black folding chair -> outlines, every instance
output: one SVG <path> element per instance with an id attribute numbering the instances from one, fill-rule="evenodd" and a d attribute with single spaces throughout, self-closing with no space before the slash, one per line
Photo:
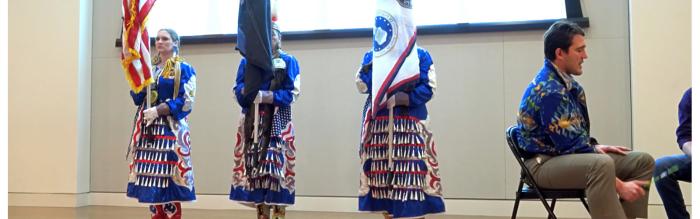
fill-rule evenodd
<path id="1" fill-rule="evenodd" d="M 529 170 L 525 165 L 522 150 L 518 145 L 517 134 L 518 131 L 517 126 L 513 125 L 507 129 L 506 136 L 509 147 L 521 168 L 521 174 L 512 214 L 512 219 L 516 218 L 519 205 L 521 199 L 525 200 L 530 199 L 539 199 L 542 203 L 549 214 L 548 218 L 553 219 L 557 218 L 554 212 L 554 210 L 557 199 L 568 198 L 579 198 L 588 212 L 590 212 L 589 207 L 585 199 L 585 193 L 584 189 L 548 189 L 539 187 L 535 181 L 534 178 Z M 551 199 L 551 205 L 547 203 L 547 199 Z"/>

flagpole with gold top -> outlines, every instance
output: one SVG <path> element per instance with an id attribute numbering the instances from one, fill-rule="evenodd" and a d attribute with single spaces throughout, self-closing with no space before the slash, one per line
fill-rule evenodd
<path id="1" fill-rule="evenodd" d="M 122 69 L 130 88 L 134 93 L 138 94 L 146 89 L 146 100 L 145 108 L 141 108 L 137 118 L 143 117 L 143 109 L 150 108 L 151 103 L 151 94 L 150 84 L 153 83 L 150 52 L 150 40 L 146 26 L 147 16 L 157 0 L 122 0 L 122 15 L 123 17 L 121 41 L 122 39 L 121 63 Z M 135 123 L 127 153 L 127 160 L 133 149 L 141 135 L 141 130 L 143 130 L 143 124 L 137 124 Z"/>

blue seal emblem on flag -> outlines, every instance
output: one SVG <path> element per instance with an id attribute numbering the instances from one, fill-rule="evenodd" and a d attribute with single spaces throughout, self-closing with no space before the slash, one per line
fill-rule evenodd
<path id="1" fill-rule="evenodd" d="M 385 54 L 393 48 L 396 43 L 397 39 L 398 26 L 395 19 L 388 12 L 379 10 L 375 18 L 374 37 L 373 42 L 373 49 L 375 57 L 381 56 Z"/>

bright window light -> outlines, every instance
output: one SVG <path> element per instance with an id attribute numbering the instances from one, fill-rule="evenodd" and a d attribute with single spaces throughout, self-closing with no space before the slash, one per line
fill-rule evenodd
<path id="1" fill-rule="evenodd" d="M 565 0 L 415 0 L 413 4 L 415 22 L 419 25 L 437 25 L 469 23 L 523 21 L 566 18 Z M 151 33 L 163 28 L 173 28 L 182 36 L 222 34 L 236 34 L 237 26 L 239 0 L 158 0 L 149 15 L 148 28 Z M 278 0 L 278 23 L 283 31 L 341 30 L 339 29 L 370 28 L 374 25 L 375 5 L 375 0 L 356 0 L 350 1 L 328 0 Z"/>

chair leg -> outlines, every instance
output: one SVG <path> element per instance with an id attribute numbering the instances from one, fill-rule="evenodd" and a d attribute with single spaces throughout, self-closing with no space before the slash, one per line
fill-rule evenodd
<path id="1" fill-rule="evenodd" d="M 511 219 L 516 219 L 518 209 L 520 200 L 520 196 L 519 192 L 516 196 L 516 197 L 512 213 L 512 215 Z"/>
<path id="2" fill-rule="evenodd" d="M 552 209 L 540 191 L 537 187 L 533 187 L 533 188 L 536 192 L 540 200 L 544 206 L 550 216 L 551 219 L 555 219 L 557 218 L 554 213 Z"/>
<path id="3" fill-rule="evenodd" d="M 590 213 L 590 210 L 588 205 L 587 202 L 584 197 L 580 197 L 580 199 L 586 210 Z"/>
<path id="4" fill-rule="evenodd" d="M 550 213 L 550 216 L 549 214 L 548 219 L 555 219 L 556 217 L 553 213 L 555 209 L 556 200 L 558 199 L 554 198 L 553 197 L 551 205 L 552 213 Z"/>
<path id="5" fill-rule="evenodd" d="M 524 184 L 522 180 L 521 180 L 519 184 L 518 191 L 517 189 L 515 200 L 511 219 L 516 219 L 518 209 L 521 195 L 523 184 Z"/>

